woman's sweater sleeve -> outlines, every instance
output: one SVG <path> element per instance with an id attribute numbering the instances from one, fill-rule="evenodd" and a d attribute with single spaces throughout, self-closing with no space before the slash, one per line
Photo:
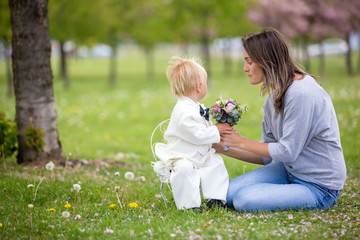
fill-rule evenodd
<path id="1" fill-rule="evenodd" d="M 294 92 L 289 89 L 284 99 L 283 120 L 278 127 L 280 132 L 282 131 L 280 139 L 276 142 L 270 143 L 268 145 L 268 150 L 271 157 L 274 161 L 289 162 L 294 162 L 305 147 L 308 141 L 311 137 L 310 135 L 312 124 L 314 107 L 313 104 L 314 100 L 312 95 L 306 94 L 306 89 L 296 89 Z"/>

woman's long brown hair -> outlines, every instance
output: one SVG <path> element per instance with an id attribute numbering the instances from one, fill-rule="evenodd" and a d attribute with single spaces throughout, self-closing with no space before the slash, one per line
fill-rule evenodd
<path id="1" fill-rule="evenodd" d="M 260 65 L 264 72 L 264 79 L 261 88 L 261 95 L 263 96 L 267 93 L 271 94 L 276 112 L 279 113 L 283 111 L 283 98 L 287 89 L 292 83 L 296 74 L 304 75 L 308 74 L 297 67 L 290 55 L 288 46 L 282 35 L 275 29 L 267 28 L 259 33 L 246 35 L 242 40 L 244 48 L 253 62 Z"/>

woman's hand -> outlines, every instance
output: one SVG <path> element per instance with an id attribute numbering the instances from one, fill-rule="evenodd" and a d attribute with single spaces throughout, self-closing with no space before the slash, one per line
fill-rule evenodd
<path id="1" fill-rule="evenodd" d="M 241 148 L 241 146 L 240 146 L 242 142 L 243 136 L 239 133 L 234 130 L 234 131 L 229 132 L 231 131 L 226 132 L 222 135 L 221 136 L 221 142 L 220 142 L 223 146 L 227 146 L 230 148 L 234 147 L 239 148 Z"/>

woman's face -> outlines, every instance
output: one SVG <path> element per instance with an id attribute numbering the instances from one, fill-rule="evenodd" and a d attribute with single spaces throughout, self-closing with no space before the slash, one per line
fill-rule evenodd
<path id="1" fill-rule="evenodd" d="M 264 74 L 262 69 L 259 64 L 253 62 L 250 58 L 245 49 L 244 51 L 244 61 L 245 59 L 244 71 L 247 73 L 250 80 L 250 83 L 253 85 L 259 84 L 259 83 L 263 82 L 263 80 Z"/>

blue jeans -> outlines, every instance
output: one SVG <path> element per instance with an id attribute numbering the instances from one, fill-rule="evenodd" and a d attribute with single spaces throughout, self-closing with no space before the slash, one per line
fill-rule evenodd
<path id="1" fill-rule="evenodd" d="M 230 181 L 227 197 L 227 205 L 234 208 L 238 211 L 252 212 L 261 211 L 291 210 L 310 209 L 329 209 L 335 204 L 342 190 L 331 190 L 314 183 L 307 182 L 297 178 L 289 173 L 281 162 L 273 162 L 269 164 L 240 176 Z"/>

